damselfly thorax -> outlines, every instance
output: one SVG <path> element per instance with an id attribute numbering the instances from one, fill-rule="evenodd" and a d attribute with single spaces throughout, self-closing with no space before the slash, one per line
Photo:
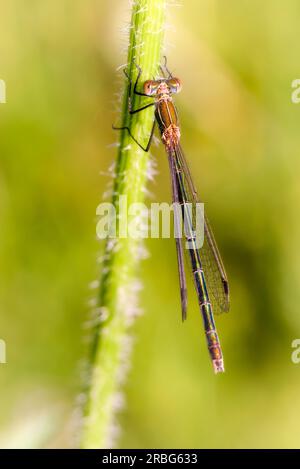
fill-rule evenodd
<path id="1" fill-rule="evenodd" d="M 180 138 L 180 131 L 177 111 L 171 96 L 172 92 L 179 92 L 181 88 L 181 84 L 180 80 L 176 78 L 173 78 L 168 80 L 153 80 L 145 82 L 144 87 L 145 94 L 152 95 L 155 93 L 155 115 L 159 128 L 163 142 L 167 149 L 170 150 L 174 149 L 176 145 L 178 145 Z"/>

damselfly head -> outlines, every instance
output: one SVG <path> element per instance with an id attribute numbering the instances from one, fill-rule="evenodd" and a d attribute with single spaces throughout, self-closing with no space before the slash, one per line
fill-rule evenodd
<path id="1" fill-rule="evenodd" d="M 177 93 L 181 91 L 181 81 L 177 78 L 170 78 L 172 79 L 147 80 L 144 84 L 144 93 L 149 96 L 165 94 L 172 94 Z"/>

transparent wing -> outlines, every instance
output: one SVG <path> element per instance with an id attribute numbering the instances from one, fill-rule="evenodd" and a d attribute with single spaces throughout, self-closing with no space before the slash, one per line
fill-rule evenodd
<path id="1" fill-rule="evenodd" d="M 184 260 L 182 243 L 182 239 L 175 237 L 176 244 L 177 256 L 178 270 L 180 286 L 181 305 L 182 313 L 182 320 L 184 321 L 187 316 L 187 293 L 186 280 L 184 266 Z M 169 154 L 169 161 L 171 178 L 172 186 L 172 192 L 173 202 L 177 203 L 179 202 L 177 182 L 176 175 L 176 170 L 174 160 Z M 179 221 L 178 217 L 182 215 L 175 210 L 174 213 L 174 226 L 178 225 Z M 178 227 L 175 231 L 178 232 Z"/>
<path id="2" fill-rule="evenodd" d="M 202 265 L 207 283 L 209 294 L 212 304 L 214 313 L 218 314 L 219 313 L 228 312 L 230 307 L 229 294 L 229 286 L 227 277 L 223 263 L 212 231 L 207 217 L 205 215 L 204 236 L 204 242 L 203 246 L 200 250 L 200 254 Z"/>
<path id="3" fill-rule="evenodd" d="M 205 215 L 204 228 L 204 242 L 202 248 L 199 249 L 201 262 L 205 277 L 209 296 L 215 314 L 217 314 L 229 311 L 230 302 L 229 301 L 229 287 L 226 272 L 210 225 L 206 216 Z M 175 159 L 176 171 L 183 173 L 186 187 L 185 190 L 189 202 L 195 203 L 200 201 L 198 197 L 197 192 L 193 183 L 189 168 L 186 161 L 181 147 L 178 145 L 174 152 Z"/>

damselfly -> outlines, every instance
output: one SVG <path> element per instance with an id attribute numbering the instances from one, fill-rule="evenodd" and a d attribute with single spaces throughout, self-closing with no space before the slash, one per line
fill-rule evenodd
<path id="1" fill-rule="evenodd" d="M 138 109 L 132 109 L 129 101 L 130 114 L 138 113 L 151 106 L 155 106 L 155 118 L 148 143 L 145 147 L 140 144 L 132 134 L 129 127 L 118 127 L 119 130 L 127 130 L 135 142 L 145 151 L 149 150 L 154 132 L 156 121 L 159 127 L 161 138 L 168 156 L 172 186 L 173 203 L 179 203 L 182 208 L 182 216 L 186 216 L 183 208 L 188 204 L 196 205 L 199 201 L 189 168 L 185 159 L 180 143 L 180 130 L 177 112 L 171 96 L 181 91 L 181 83 L 179 79 L 172 76 L 165 63 L 161 68 L 162 78 L 155 80 L 147 80 L 143 86 L 143 92 L 138 91 L 138 85 L 142 70 L 136 65 L 138 72 L 133 91 L 137 95 L 149 98 L 154 98 L 154 102 L 149 103 Z M 185 224 L 185 237 L 189 241 L 188 256 L 203 321 L 207 344 L 215 373 L 224 371 L 223 355 L 215 324 L 213 313 L 227 312 L 229 308 L 229 288 L 226 273 L 213 234 L 206 216 L 204 220 L 204 241 L 201 249 L 197 245 L 194 238 L 193 216 Z M 184 266 L 183 243 L 181 237 L 176 237 L 176 245 L 181 298 L 182 318 L 186 320 L 187 304 L 187 290 Z M 125 74 L 129 80 L 129 100 L 130 100 L 132 84 L 125 70 Z M 174 211 L 174 222 L 178 223 L 178 212 Z"/>

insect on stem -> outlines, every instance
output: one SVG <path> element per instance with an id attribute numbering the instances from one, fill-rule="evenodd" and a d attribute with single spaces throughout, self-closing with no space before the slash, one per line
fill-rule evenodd
<path id="1" fill-rule="evenodd" d="M 126 129 L 135 142 L 145 151 L 149 151 L 154 133 L 155 121 L 158 125 L 162 141 L 168 156 L 172 186 L 173 203 L 179 203 L 181 207 L 181 212 L 174 211 L 174 224 L 179 225 L 179 215 L 184 219 L 185 237 L 188 242 L 189 263 L 193 276 L 194 284 L 203 321 L 208 350 L 210 355 L 215 373 L 224 372 L 224 364 L 222 351 L 214 319 L 214 313 L 229 312 L 229 292 L 228 281 L 221 257 L 208 220 L 204 216 L 204 241 L 202 247 L 198 246 L 195 231 L 195 219 L 196 207 L 199 201 L 189 168 L 180 144 L 180 129 L 177 111 L 173 101 L 172 95 L 181 91 L 181 81 L 172 75 L 167 66 L 167 61 L 165 56 L 165 63 L 161 68 L 162 78 L 144 81 L 143 92 L 137 91 L 142 69 L 137 65 L 138 74 L 133 89 L 134 94 L 150 98 L 154 98 L 154 102 L 149 103 L 137 109 L 132 109 L 129 102 L 129 111 L 131 115 L 141 112 L 151 106 L 155 106 L 155 118 L 148 143 L 144 148 L 132 134 L 129 126 L 117 128 L 121 130 Z M 184 265 L 183 244 L 182 239 L 176 237 L 176 246 L 180 288 L 182 319 L 186 320 L 187 306 L 187 291 Z M 192 214 L 186 210 L 187 204 L 192 204 L 193 208 Z M 131 96 L 132 83 L 129 78 L 129 96 Z"/>

